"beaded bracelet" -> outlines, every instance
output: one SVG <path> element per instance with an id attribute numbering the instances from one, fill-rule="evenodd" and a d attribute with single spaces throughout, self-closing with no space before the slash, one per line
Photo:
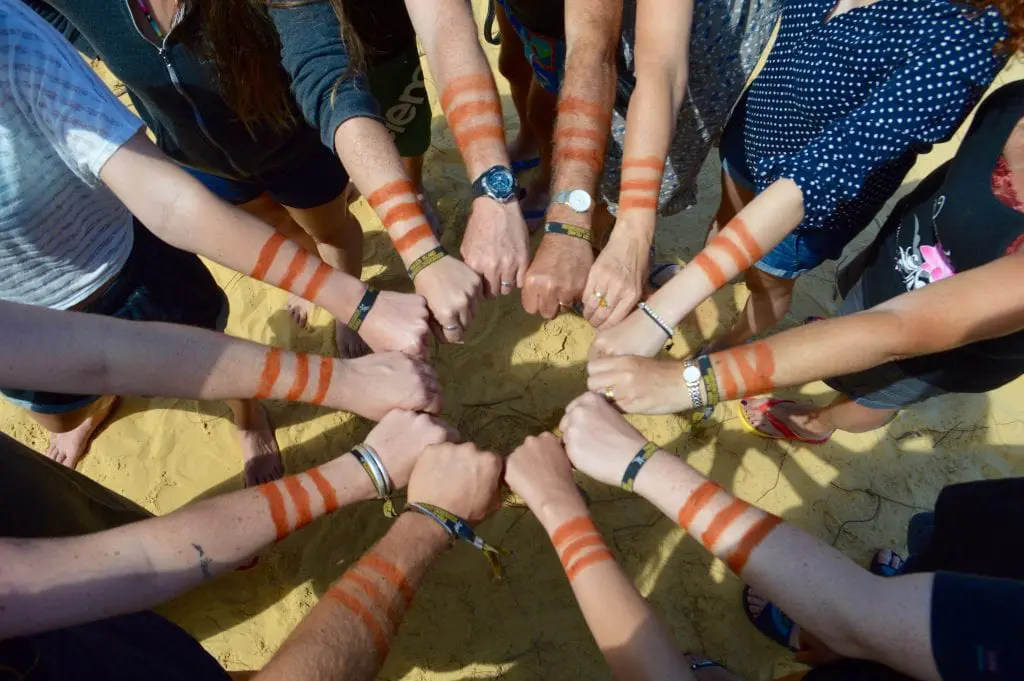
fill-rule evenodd
<path id="1" fill-rule="evenodd" d="M 449 254 L 443 246 L 439 245 L 419 257 L 411 263 L 407 270 L 410 279 L 415 279 L 418 274 L 431 265 L 437 262 Z"/>
<path id="2" fill-rule="evenodd" d="M 368 445 L 362 443 L 353 448 L 352 453 L 360 463 L 371 479 L 377 491 L 378 498 L 384 501 L 383 510 L 385 517 L 394 518 L 398 515 L 391 497 L 394 491 L 393 483 L 376 451 Z"/>
<path id="3" fill-rule="evenodd" d="M 628 492 L 632 491 L 636 477 L 643 466 L 653 455 L 659 449 L 657 444 L 648 441 L 629 462 L 623 475 L 621 486 L 622 489 Z"/>
<path id="4" fill-rule="evenodd" d="M 360 301 L 348 322 L 347 325 L 352 331 L 358 331 L 374 304 L 380 292 L 372 286 L 368 286 Z"/>
<path id="5" fill-rule="evenodd" d="M 544 232 L 547 234 L 559 234 L 591 242 L 591 231 L 581 227 L 569 224 L 558 222 L 549 222 L 544 225 Z"/>
<path id="6" fill-rule="evenodd" d="M 651 320 L 655 322 L 666 335 L 668 339 L 674 338 L 674 329 L 662 318 L 645 302 L 641 301 L 638 305 L 638 308 L 644 312 Z"/>
<path id="7" fill-rule="evenodd" d="M 501 556 L 510 556 L 510 552 L 500 547 L 489 544 L 476 534 L 471 526 L 465 520 L 446 510 L 435 505 L 421 502 L 407 502 L 405 512 L 414 511 L 431 519 L 440 524 L 447 532 L 452 539 L 464 541 L 482 552 L 488 561 L 496 578 L 500 580 L 503 576 L 503 567 L 501 561 Z"/>

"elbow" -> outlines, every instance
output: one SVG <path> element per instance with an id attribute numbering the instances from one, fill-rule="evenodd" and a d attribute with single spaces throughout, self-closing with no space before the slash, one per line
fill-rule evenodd
<path id="1" fill-rule="evenodd" d="M 677 115 L 682 106 L 685 97 L 688 78 L 688 69 L 684 59 L 680 62 L 671 61 L 667 58 L 641 61 L 638 56 L 636 67 L 636 89 L 634 96 L 642 92 L 652 92 L 663 96 L 667 95 L 673 116 Z"/>
<path id="2" fill-rule="evenodd" d="M 590 73 L 597 71 L 603 72 L 607 70 L 614 72 L 617 46 L 616 41 L 605 36 L 591 35 L 585 35 L 569 42 L 566 58 L 567 64 L 571 63 L 580 70 Z"/>

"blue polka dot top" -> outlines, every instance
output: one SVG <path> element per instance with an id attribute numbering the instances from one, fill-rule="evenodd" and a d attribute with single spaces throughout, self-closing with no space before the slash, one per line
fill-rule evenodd
<path id="1" fill-rule="evenodd" d="M 932 143 L 949 139 L 1007 60 L 993 49 L 1008 34 L 1006 23 L 996 9 L 980 10 L 945 0 L 884 0 L 826 19 L 837 0 L 787 0 L 776 43 L 761 74 L 755 79 L 747 95 L 744 134 L 745 157 L 760 192 L 780 177 L 792 179 L 803 192 L 805 218 L 799 229 L 863 229 L 898 188 L 919 153 L 927 151 Z"/>

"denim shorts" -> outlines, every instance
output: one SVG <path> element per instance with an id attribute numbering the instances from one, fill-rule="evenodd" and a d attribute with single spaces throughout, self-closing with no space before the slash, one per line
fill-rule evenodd
<path id="1" fill-rule="evenodd" d="M 557 95 L 564 79 L 566 52 L 566 41 L 562 39 L 546 36 L 533 31 L 522 24 L 506 0 L 495 0 L 501 5 L 524 47 L 524 53 L 532 68 L 536 82 L 547 92 Z"/>
<path id="2" fill-rule="evenodd" d="M 836 260 L 850 241 L 857 236 L 856 232 L 848 233 L 835 230 L 810 230 L 802 231 L 797 228 L 753 266 L 769 275 L 783 279 L 793 279 L 829 260 Z M 719 151 L 723 173 L 727 174 L 738 187 L 757 194 L 756 185 L 746 163 L 743 134 L 743 123 L 745 116 L 745 95 L 737 105 L 724 131 L 720 142 Z"/>

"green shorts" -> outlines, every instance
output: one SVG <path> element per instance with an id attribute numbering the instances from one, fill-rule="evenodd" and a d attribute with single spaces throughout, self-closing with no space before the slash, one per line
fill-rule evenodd
<path id="1" fill-rule="evenodd" d="M 414 157 L 423 155 L 430 146 L 432 113 L 426 90 L 417 47 L 415 43 L 401 53 L 380 63 L 373 63 L 372 57 L 367 68 L 367 75 L 372 93 L 379 103 L 385 123 L 402 157 Z"/>

